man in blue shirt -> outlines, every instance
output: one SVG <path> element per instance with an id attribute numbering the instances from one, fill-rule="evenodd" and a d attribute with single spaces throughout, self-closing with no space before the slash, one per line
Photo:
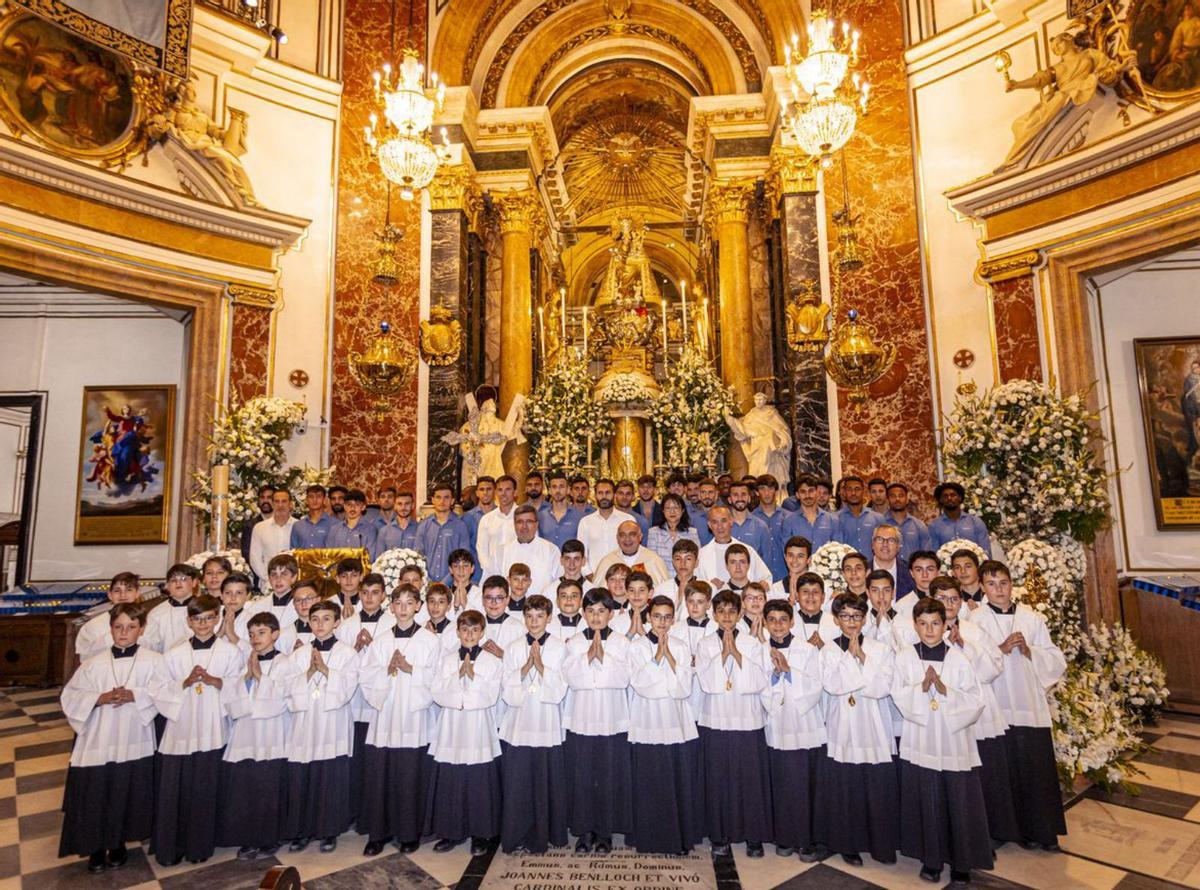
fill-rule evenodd
<path id="1" fill-rule="evenodd" d="M 637 491 L 638 499 L 634 505 L 633 512 L 639 514 L 645 518 L 647 525 L 643 529 L 644 534 L 649 526 L 656 524 L 662 520 L 661 509 L 659 502 L 656 498 L 657 481 L 653 475 L 641 475 L 637 481 Z"/>
<path id="2" fill-rule="evenodd" d="M 344 503 L 345 519 L 341 522 L 334 524 L 327 537 L 325 546 L 332 548 L 362 548 L 367 550 L 372 560 L 376 557 L 377 527 L 363 517 L 366 507 L 366 495 L 360 490 L 355 489 L 346 493 Z"/>
<path id="3" fill-rule="evenodd" d="M 786 565 L 783 558 L 783 546 L 786 541 L 783 530 L 783 524 L 790 512 L 778 506 L 777 500 L 779 487 L 777 479 L 772 474 L 763 474 L 757 478 L 756 488 L 760 505 L 753 510 L 751 515 L 763 521 L 768 527 L 771 533 L 770 554 L 761 554 L 771 571 L 774 579 L 787 577 Z"/>
<path id="4" fill-rule="evenodd" d="M 540 510 L 547 506 L 544 490 L 544 479 L 541 473 L 535 470 L 526 475 L 524 486 L 525 504 L 531 505 Z"/>
<path id="5" fill-rule="evenodd" d="M 864 506 L 866 487 L 862 478 L 856 475 L 843 477 L 841 484 L 841 495 L 843 506 L 835 515 L 837 532 L 835 538 L 867 556 L 871 554 L 871 540 L 874 529 L 881 523 L 881 517 Z"/>
<path id="6" fill-rule="evenodd" d="M 836 537 L 837 528 L 833 514 L 820 508 L 817 501 L 819 480 L 811 474 L 805 474 L 800 476 L 796 483 L 798 508 L 785 517 L 782 524 L 782 533 L 778 548 L 782 557 L 787 540 L 794 536 L 804 537 L 811 542 L 813 552 Z"/>
<path id="7" fill-rule="evenodd" d="M 713 538 L 707 519 L 708 511 L 713 507 L 718 505 L 718 486 L 716 481 L 710 477 L 704 477 L 700 482 L 698 488 L 698 509 L 693 514 L 691 505 L 689 505 L 689 514 L 693 524 L 696 528 L 702 545 L 709 543 Z"/>
<path id="8" fill-rule="evenodd" d="M 324 510 L 326 491 L 324 486 L 318 484 L 308 485 L 306 492 L 306 505 L 307 515 L 300 519 L 292 526 L 290 544 L 291 549 L 316 549 L 325 547 L 330 528 L 334 525 L 334 521 Z"/>
<path id="9" fill-rule="evenodd" d="M 475 553 L 468 528 L 462 517 L 452 513 L 452 507 L 454 494 L 450 484 L 436 483 L 431 494 L 433 513 L 420 522 L 416 534 L 416 549 L 424 556 L 429 580 L 451 584 L 449 558 L 451 553 L 459 548 Z"/>
<path id="10" fill-rule="evenodd" d="M 943 512 L 928 525 L 932 543 L 932 549 L 936 550 L 951 540 L 960 539 L 970 540 L 987 553 L 991 553 L 990 537 L 986 526 L 981 519 L 962 510 L 962 504 L 965 497 L 965 490 L 962 485 L 956 482 L 943 482 L 934 489 L 934 497 Z"/>
<path id="11" fill-rule="evenodd" d="M 582 515 L 571 503 L 568 497 L 568 483 L 565 474 L 556 470 L 549 475 L 549 501 L 538 513 L 539 536 L 549 541 L 561 550 L 562 545 L 568 540 L 577 538 L 578 525 Z"/>
<path id="12" fill-rule="evenodd" d="M 581 518 L 588 515 L 598 509 L 590 501 L 590 484 L 587 478 L 577 474 L 569 480 L 569 485 L 572 504 L 580 514 Z"/>
<path id="13" fill-rule="evenodd" d="M 485 475 L 477 478 L 475 486 L 475 499 L 476 503 L 462 514 L 462 518 L 467 525 L 472 541 L 476 539 L 479 522 L 485 514 L 495 508 L 495 481 L 493 477 Z"/>
<path id="14" fill-rule="evenodd" d="M 763 521 L 749 512 L 750 496 L 749 482 L 744 481 L 735 481 L 730 484 L 728 496 L 730 510 L 733 523 L 731 530 L 732 537 L 755 551 L 774 576 L 772 553 L 773 541 L 769 526 Z"/>
<path id="15" fill-rule="evenodd" d="M 928 528 L 924 522 L 909 513 L 909 491 L 907 486 L 900 482 L 892 482 L 887 487 L 887 497 L 889 509 L 882 514 L 883 523 L 897 527 L 901 534 L 901 544 L 900 557 L 907 560 L 910 555 L 919 551 L 931 549 L 931 538 Z M 897 599 L 902 595 L 897 589 Z"/>
<path id="16" fill-rule="evenodd" d="M 415 498 L 413 492 L 406 491 L 396 494 L 394 514 L 390 520 L 377 528 L 377 549 L 380 554 L 391 549 L 416 549 L 416 535 L 419 524 L 413 515 L 415 504 Z"/>

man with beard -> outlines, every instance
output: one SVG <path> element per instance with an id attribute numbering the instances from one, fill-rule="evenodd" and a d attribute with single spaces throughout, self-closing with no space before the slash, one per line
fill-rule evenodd
<path id="1" fill-rule="evenodd" d="M 858 552 L 865 555 L 871 553 L 871 540 L 874 530 L 882 521 L 880 515 L 864 506 L 865 484 L 861 477 L 853 475 L 842 478 L 841 488 L 842 508 L 834 515 L 837 531 L 835 539 L 854 548 Z"/>
<path id="2" fill-rule="evenodd" d="M 617 531 L 622 522 L 634 518 L 628 513 L 614 507 L 615 486 L 611 480 L 605 478 L 596 481 L 594 489 L 596 501 L 596 510 L 579 521 L 576 538 L 583 543 L 588 563 L 594 565 L 617 547 Z"/>
<path id="3" fill-rule="evenodd" d="M 541 510 L 546 504 L 544 489 L 544 480 L 541 472 L 531 471 L 525 478 L 525 504 L 531 505 L 537 510 Z"/>
<path id="4" fill-rule="evenodd" d="M 698 502 L 694 513 L 689 505 L 689 514 L 696 526 L 700 539 L 701 545 L 707 544 L 712 538 L 712 533 L 708 525 L 706 518 L 710 510 L 717 505 L 718 497 L 718 483 L 710 477 L 705 477 L 700 482 L 698 488 Z"/>
<path id="5" fill-rule="evenodd" d="M 766 523 L 750 513 L 750 486 L 745 480 L 731 483 L 728 498 L 733 524 L 731 533 L 734 538 L 754 550 L 770 568 L 772 561 L 772 538 L 770 530 Z"/>
<path id="6" fill-rule="evenodd" d="M 267 484 L 260 486 L 258 493 L 258 505 L 260 513 L 245 525 L 242 530 L 240 542 L 240 549 L 243 557 L 249 565 L 252 537 L 254 527 L 272 514 L 273 506 L 273 496 L 275 492 L 274 486 Z"/>

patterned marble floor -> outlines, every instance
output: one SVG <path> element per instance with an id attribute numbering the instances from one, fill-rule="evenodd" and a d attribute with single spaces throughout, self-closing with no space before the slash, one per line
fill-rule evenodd
<path id="1" fill-rule="evenodd" d="M 125 869 L 90 876 L 82 859 L 64 860 L 57 857 L 62 791 L 73 735 L 59 709 L 57 690 L 12 689 L 0 693 L 0 890 L 59 888 L 209 890 L 256 887 L 267 868 L 277 863 L 296 866 L 306 887 L 315 890 L 394 888 L 475 890 L 483 885 L 493 856 L 471 857 L 465 844 L 449 854 L 434 854 L 430 843 L 411 855 L 395 853 L 368 860 L 361 857 L 363 838 L 348 833 L 333 854 L 320 854 L 314 846 L 300 855 L 281 850 L 275 860 L 240 861 L 224 848 L 205 864 L 162 868 L 140 849 L 132 850 Z M 972 885 L 983 888 L 1083 888 L 1090 890 L 1145 890 L 1168 887 L 1200 888 L 1200 718 L 1172 714 L 1146 735 L 1152 746 L 1138 762 L 1145 774 L 1140 795 L 1107 795 L 1094 789 L 1069 801 L 1068 828 L 1061 853 L 1028 852 L 1010 845 L 999 851 L 995 871 L 978 874 Z M 918 863 L 902 858 L 898 865 L 848 867 L 837 856 L 822 863 L 803 864 L 794 857 L 780 858 L 769 845 L 764 860 L 748 860 L 742 848 L 713 863 L 717 890 L 856 890 L 924 888 L 931 886 L 917 879 Z M 502 886 L 494 872 L 486 888 Z"/>

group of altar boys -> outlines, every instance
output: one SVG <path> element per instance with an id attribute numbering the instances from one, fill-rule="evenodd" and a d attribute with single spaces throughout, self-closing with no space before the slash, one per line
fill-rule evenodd
<path id="1" fill-rule="evenodd" d="M 412 566 L 392 589 L 351 561 L 339 566 L 336 596 L 300 579 L 292 555 L 270 561 L 268 594 L 253 598 L 250 579 L 224 565 L 170 568 L 164 600 L 146 615 L 138 601 L 139 579 L 125 572 L 110 584 L 111 609 L 81 628 L 84 661 L 62 692 L 63 710 L 77 734 L 67 778 L 60 855 L 86 855 L 94 873 L 125 864 L 127 842 L 147 839 L 159 863 L 204 862 L 218 846 L 237 846 L 239 858 L 268 857 L 280 848 L 332 850 L 351 826 L 368 838 L 364 855 L 378 855 L 389 842 L 409 853 L 428 837 L 442 853 L 469 839 L 472 851 L 538 852 L 575 842 L 579 854 L 607 854 L 616 835 L 641 853 L 684 854 L 707 837 L 716 856 L 743 842 L 749 857 L 762 857 L 764 841 L 807 862 L 839 853 L 847 863 L 896 862 L 897 852 L 921 861 L 921 878 L 968 884 L 971 870 L 991 868 L 996 847 L 1006 842 L 1053 850 L 1065 829 L 1045 694 L 1064 671 L 1065 662 L 1037 611 L 1013 602 L 1009 569 L 966 548 L 953 555 L 975 569 L 947 578 L 930 550 L 909 555 L 917 590 L 895 600 L 894 577 L 855 553 L 845 557 L 845 590 L 834 593 L 808 567 L 811 543 L 795 536 L 786 542 L 787 576 L 771 585 L 749 580 L 750 548 L 735 542 L 724 551 L 729 580 L 715 585 L 695 577 L 698 546 L 682 539 L 672 549 L 674 577 L 656 586 L 647 572 L 618 563 L 589 582 L 574 562 L 549 597 L 530 593 L 530 569 L 520 562 L 474 586 L 475 559 L 463 548 L 449 554 L 450 584 L 430 583 Z"/>

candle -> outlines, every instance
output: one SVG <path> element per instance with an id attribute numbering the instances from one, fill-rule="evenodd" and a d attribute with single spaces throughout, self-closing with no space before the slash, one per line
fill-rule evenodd
<path id="1" fill-rule="evenodd" d="M 593 450 L 593 441 L 592 434 L 590 431 L 587 435 L 587 450 L 586 459 L 584 465 L 586 467 L 591 467 L 591 457 Z"/>
<path id="2" fill-rule="evenodd" d="M 560 288 L 561 339 L 562 345 L 566 346 L 566 293 L 565 288 Z"/>
<path id="3" fill-rule="evenodd" d="M 538 341 L 541 351 L 541 357 L 544 363 L 546 357 L 545 352 L 544 310 L 544 307 L 538 306 L 537 310 L 538 318 L 538 324 L 539 336 Z"/>
<path id="4" fill-rule="evenodd" d="M 212 484 L 212 530 L 213 548 L 218 552 L 223 552 L 227 545 L 228 517 L 228 498 L 230 478 L 230 466 L 227 462 L 213 465 L 211 476 Z"/>
<path id="5" fill-rule="evenodd" d="M 587 362 L 588 358 L 589 334 L 589 307 L 585 305 L 583 308 L 583 352 L 585 363 Z M 588 456 L 590 465 L 590 442 L 589 445 L 589 452 Z"/>
<path id="6" fill-rule="evenodd" d="M 660 466 L 666 466 L 666 462 L 663 444 L 662 431 L 660 427 L 657 431 L 658 462 Z"/>
<path id="7" fill-rule="evenodd" d="M 682 304 L 683 345 L 686 347 L 688 339 L 687 304 L 686 295 L 686 279 L 680 279 L 680 289 Z"/>
<path id="8" fill-rule="evenodd" d="M 709 346 L 708 340 L 709 336 L 709 321 L 708 298 L 704 297 L 702 301 L 702 315 L 701 319 L 702 331 L 702 344 L 706 354 L 707 354 Z"/>
<path id="9" fill-rule="evenodd" d="M 227 463 L 220 463 L 214 465 L 212 469 L 212 491 L 214 496 L 226 495 L 229 493 L 230 473 L 230 465 Z"/>
<path id="10" fill-rule="evenodd" d="M 664 371 L 667 363 L 668 340 L 667 319 L 667 310 L 665 299 L 661 304 L 662 326 L 663 359 Z"/>

